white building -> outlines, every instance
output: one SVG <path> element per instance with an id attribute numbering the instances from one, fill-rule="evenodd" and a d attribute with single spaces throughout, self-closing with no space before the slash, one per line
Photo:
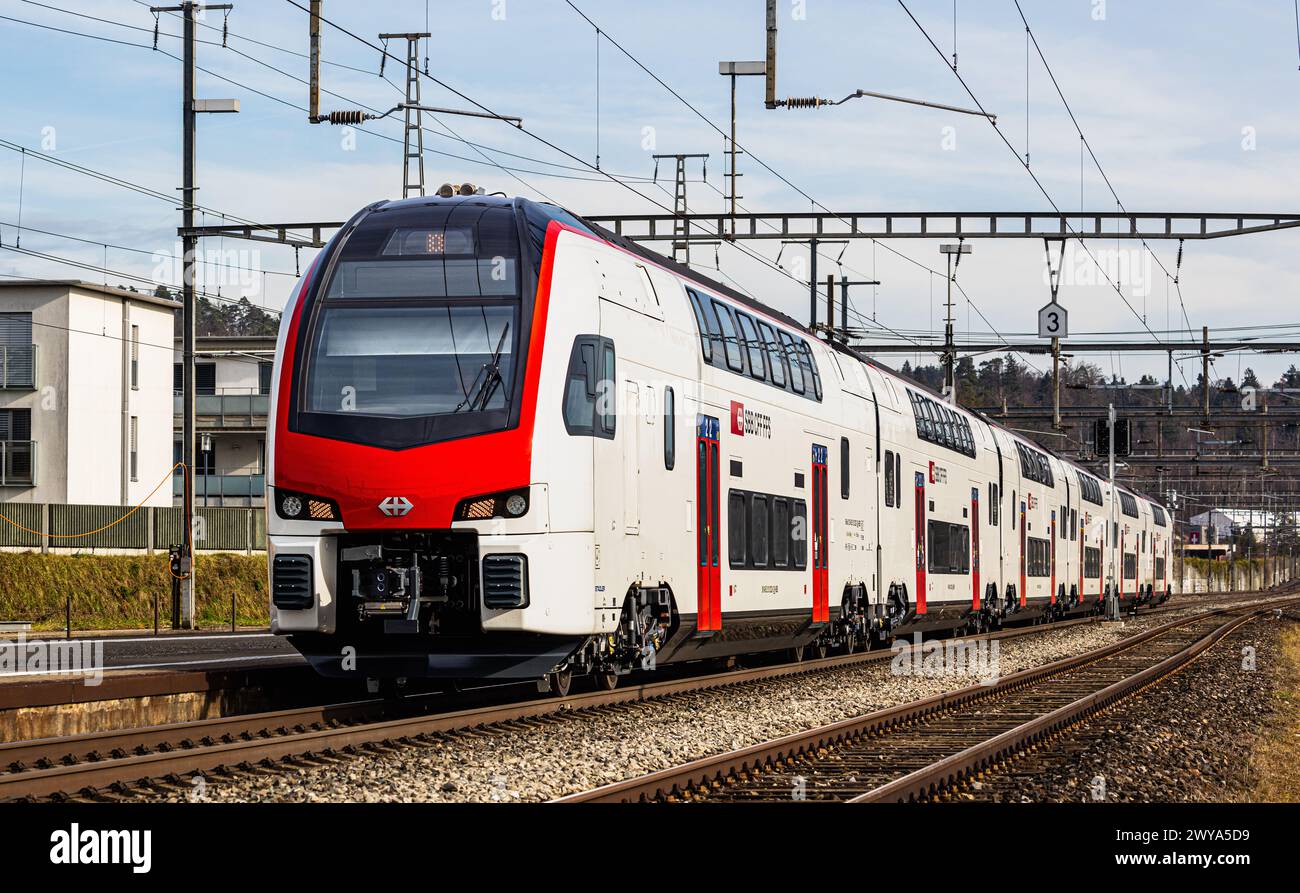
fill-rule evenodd
<path id="1" fill-rule="evenodd" d="M 260 506 L 264 505 L 265 439 L 275 337 L 203 336 L 197 338 L 195 364 L 196 394 L 195 497 L 198 506 Z M 182 345 L 176 338 L 173 377 L 175 442 L 173 448 L 176 461 L 180 461 L 183 420 L 181 413 Z M 181 494 L 181 482 L 178 477 L 173 490 L 178 500 Z"/>
<path id="2" fill-rule="evenodd" d="M 165 482 L 172 464 L 170 445 L 173 420 L 168 369 L 171 361 L 175 303 L 152 295 L 72 280 L 0 280 L 0 502 L 66 503 L 104 505 L 170 505 L 172 492 Z"/>

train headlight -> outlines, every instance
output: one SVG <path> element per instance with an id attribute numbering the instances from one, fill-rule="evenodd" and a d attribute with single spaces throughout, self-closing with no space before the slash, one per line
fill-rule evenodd
<path id="1" fill-rule="evenodd" d="M 457 521 L 489 520 L 495 518 L 508 518 L 513 519 L 521 517 L 529 511 L 529 492 L 527 488 L 513 490 L 467 498 L 460 501 L 457 506 L 453 518 Z"/>
<path id="2" fill-rule="evenodd" d="M 274 502 L 278 514 L 281 518 L 292 520 L 338 521 L 341 517 L 336 503 L 325 498 L 284 490 L 277 490 Z"/>
<path id="3" fill-rule="evenodd" d="M 296 518 L 301 515 L 303 507 L 301 499 L 295 495 L 287 494 L 283 496 L 280 504 L 281 508 L 281 514 L 290 518 Z"/>

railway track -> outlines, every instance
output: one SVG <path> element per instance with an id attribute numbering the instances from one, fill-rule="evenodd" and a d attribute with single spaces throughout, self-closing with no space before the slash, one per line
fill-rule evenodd
<path id="1" fill-rule="evenodd" d="M 107 799 L 128 798 L 148 791 L 188 789 L 193 776 L 233 777 L 246 773 L 262 773 L 305 763 L 345 760 L 356 754 L 394 748 L 432 746 L 465 733 L 504 732 L 523 724 L 552 721 L 583 711 L 600 711 L 648 701 L 685 698 L 702 692 L 893 659 L 893 650 L 880 650 L 629 686 L 615 690 L 476 706 L 452 711 L 435 697 L 421 696 L 398 700 L 366 700 L 83 735 L 0 744 L 0 800 L 57 798 Z M 1014 638 L 1096 622 L 1095 618 L 1085 617 L 1053 624 L 1025 627 L 946 642 Z M 1186 606 L 1167 606 L 1146 613 L 1186 610 Z"/>
<path id="2" fill-rule="evenodd" d="M 1002 678 L 992 685 L 975 685 L 562 798 L 558 802 L 730 801 L 735 802 L 810 800 L 849 802 L 902 802 L 943 799 L 981 774 L 1061 734 L 1078 722 L 1177 671 L 1242 625 L 1280 605 L 1297 602 L 1293 596 L 1261 607 L 1223 608 L 1172 621 L 1111 645 Z"/>

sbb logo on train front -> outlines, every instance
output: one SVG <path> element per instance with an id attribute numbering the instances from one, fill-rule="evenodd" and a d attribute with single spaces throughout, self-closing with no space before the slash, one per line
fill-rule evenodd
<path id="1" fill-rule="evenodd" d="M 405 496 L 390 496 L 381 501 L 378 506 L 379 510 L 385 515 L 391 517 L 400 517 L 409 514 L 413 507 L 413 503 Z"/>

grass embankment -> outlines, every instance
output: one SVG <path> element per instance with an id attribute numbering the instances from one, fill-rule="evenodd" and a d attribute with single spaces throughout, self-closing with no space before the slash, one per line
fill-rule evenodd
<path id="1" fill-rule="evenodd" d="M 1255 745 L 1253 758 L 1256 787 L 1250 799 L 1255 802 L 1300 802 L 1300 774 L 1296 768 L 1300 763 L 1300 625 L 1292 623 L 1285 626 L 1279 638 L 1280 665 L 1273 697 L 1274 714 Z"/>
<path id="2" fill-rule="evenodd" d="M 158 601 L 161 626 L 170 625 L 171 581 L 167 554 L 141 555 L 44 555 L 37 553 L 0 553 L 0 620 L 27 620 L 38 630 L 62 630 L 65 624 L 66 598 L 72 596 L 72 630 L 152 629 L 154 596 Z M 236 595 L 236 622 L 243 627 L 268 624 L 266 556 L 223 553 L 199 554 L 197 561 L 197 620 L 200 627 L 229 626 L 232 593 Z"/>

